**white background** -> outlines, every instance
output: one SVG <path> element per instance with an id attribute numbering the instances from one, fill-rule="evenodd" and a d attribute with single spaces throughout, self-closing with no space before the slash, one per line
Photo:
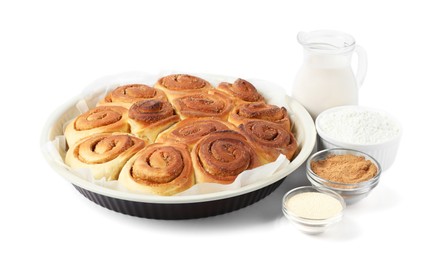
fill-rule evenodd
<path id="1" fill-rule="evenodd" d="M 182 258 L 202 258 L 225 259 L 234 254 L 244 257 L 272 258 L 276 256 L 288 259 L 320 258 L 339 259 L 355 258 L 364 259 L 405 256 L 420 259 L 437 256 L 437 239 L 430 236 L 438 233 L 437 192 L 438 174 L 437 143 L 438 64 L 439 48 L 437 7 L 426 1 L 379 1 L 378 5 L 370 1 L 304 1 L 300 4 L 284 1 L 222 1 L 98 1 L 0 1 L 0 104 L 2 113 L 1 134 L 1 160 L 0 217 L 1 259 L 61 258 L 131 259 L 156 257 L 161 259 Z M 281 213 L 280 201 L 283 194 L 291 188 L 302 184 L 303 171 L 289 176 L 282 186 L 267 198 L 242 210 L 211 218 L 183 221 L 167 221 L 140 219 L 109 211 L 87 200 L 50 168 L 41 155 L 39 141 L 43 124 L 51 112 L 82 90 L 90 82 L 102 76 L 133 70 L 141 70 L 152 73 L 163 70 L 220 74 L 246 78 L 259 78 L 271 81 L 289 89 L 302 60 L 302 50 L 296 39 L 297 32 L 317 29 L 333 29 L 348 32 L 367 50 L 369 57 L 368 74 L 360 92 L 360 104 L 387 110 L 404 124 L 404 133 L 397 159 L 391 169 L 384 173 L 378 186 L 368 198 L 347 209 L 343 223 L 320 236 L 309 236 L 301 233 L 288 223 Z"/>

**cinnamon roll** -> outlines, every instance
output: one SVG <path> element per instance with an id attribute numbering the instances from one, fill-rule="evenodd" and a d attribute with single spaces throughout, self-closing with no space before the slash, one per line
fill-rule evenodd
<path id="1" fill-rule="evenodd" d="M 88 111 L 80 115 L 71 121 L 67 126 L 64 133 L 69 147 L 73 146 L 76 142 L 85 137 L 91 136 L 93 134 L 100 133 L 123 132 L 129 132 L 129 126 L 127 121 L 128 115 L 128 111 L 126 108 L 117 106 L 99 106 Z"/>
<path id="2" fill-rule="evenodd" d="M 228 184 L 233 182 L 239 174 L 248 169 L 251 169 L 261 165 L 261 161 L 254 149 L 244 136 L 233 130 L 224 130 L 211 133 L 198 141 L 195 145 L 191 153 L 192 160 L 194 167 L 196 179 L 196 183 L 203 183 L 208 182 L 213 183 Z"/>
<path id="3" fill-rule="evenodd" d="M 256 103 L 244 103 L 237 106 L 231 111 L 228 121 L 236 126 L 238 126 L 250 120 L 261 120 L 270 121 L 282 125 L 286 130 L 291 131 L 291 122 L 288 116 L 287 110 L 283 107 L 279 107 L 275 105 L 272 105 L 261 102 Z"/>
<path id="4" fill-rule="evenodd" d="M 245 80 L 239 78 L 232 84 L 225 82 L 220 83 L 217 89 L 229 95 L 234 99 L 237 104 L 244 102 L 264 102 L 264 98 L 251 83 Z"/>
<path id="5" fill-rule="evenodd" d="M 107 180 L 115 180 L 118 178 L 120 171 L 126 162 L 138 151 L 145 147 L 145 142 L 140 139 L 124 133 L 104 133 L 102 134 L 96 134 L 81 140 L 68 150 L 66 156 L 65 161 L 72 169 L 83 168 L 90 169 L 95 179 L 105 178 Z"/>
<path id="6" fill-rule="evenodd" d="M 285 130 L 281 125 L 267 121 L 259 120 L 252 120 L 240 125 L 239 127 L 244 136 L 246 136 L 249 141 L 253 143 L 256 148 L 262 156 L 267 162 L 271 162 L 276 160 L 281 153 L 283 154 L 290 160 L 292 159 L 297 149 L 297 143 L 295 138 L 291 131 Z"/>
<path id="7" fill-rule="evenodd" d="M 198 140 L 207 135 L 213 132 L 235 128 L 234 126 L 226 122 L 220 120 L 216 118 L 189 118 L 181 121 L 172 126 L 160 134 L 159 135 L 156 140 L 157 143 L 184 143 L 188 145 L 190 150 Z"/>
<path id="8" fill-rule="evenodd" d="M 112 105 L 121 106 L 130 109 L 131 105 L 138 101 L 150 99 L 154 99 L 167 100 L 166 96 L 163 91 L 143 84 L 130 84 L 128 85 L 120 86 L 108 93 L 105 98 L 98 103 L 98 105 Z"/>
<path id="9" fill-rule="evenodd" d="M 203 93 L 191 94 L 180 97 L 173 100 L 172 102 L 177 112 L 182 119 L 188 118 L 211 117 L 216 117 L 225 121 L 227 120 L 231 110 L 232 110 L 233 106 L 232 100 L 222 93 L 218 91 L 214 90 L 210 90 Z"/>
<path id="10" fill-rule="evenodd" d="M 147 139 L 149 143 L 154 143 L 155 140 L 158 134 L 180 120 L 169 102 L 161 100 L 152 99 L 148 100 L 139 101 L 133 104 L 130 108 L 128 112 L 128 122 L 131 127 L 131 133 L 132 133 L 139 137 Z"/>
<path id="11" fill-rule="evenodd" d="M 212 88 L 209 82 L 205 80 L 195 76 L 184 74 L 173 74 L 161 78 L 157 81 L 154 87 L 161 90 L 166 93 L 167 96 L 170 101 L 177 97 L 189 94 L 198 93 Z"/>
<path id="12" fill-rule="evenodd" d="M 184 191 L 194 185 L 195 181 L 194 172 L 189 152 L 187 148 L 184 144 L 172 144 L 172 145 L 156 143 L 148 146 L 139 152 L 129 160 L 123 168 L 120 174 L 119 181 L 127 190 L 143 193 L 149 193 L 168 196 Z"/>

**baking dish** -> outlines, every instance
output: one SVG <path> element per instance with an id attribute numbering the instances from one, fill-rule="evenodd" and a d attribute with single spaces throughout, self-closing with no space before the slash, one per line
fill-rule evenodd
<path id="1" fill-rule="evenodd" d="M 277 188 L 289 174 L 293 173 L 308 157 L 311 153 L 316 141 L 316 133 L 313 120 L 305 109 L 298 102 L 286 95 L 284 101 L 294 123 L 293 130 L 299 145 L 299 152 L 289 164 L 279 170 L 269 178 L 261 180 L 238 189 L 205 194 L 185 196 L 159 196 L 131 193 L 112 189 L 92 183 L 71 173 L 68 168 L 57 162 L 46 147 L 47 143 L 63 133 L 63 127 L 66 122 L 73 118 L 77 110 L 76 103 L 85 96 L 92 96 L 103 90 L 103 86 L 112 87 L 129 82 L 145 83 L 151 85 L 155 82 L 150 79 L 158 79 L 160 75 L 153 75 L 141 72 L 135 72 L 116 75 L 102 78 L 94 82 L 79 95 L 55 110 L 48 119 L 44 127 L 41 138 L 41 144 L 43 155 L 51 167 L 74 186 L 80 193 L 92 201 L 104 207 L 121 213 L 141 217 L 157 219 L 185 219 L 207 217 L 230 212 L 252 204 L 267 196 Z M 210 75 L 199 75 L 214 84 L 219 81 L 231 81 L 235 78 Z M 273 84 L 265 81 L 247 79 L 257 85 L 269 85 L 270 90 L 277 87 Z M 264 96 L 271 94 L 262 92 Z M 90 97 L 88 100 L 97 100 Z"/>

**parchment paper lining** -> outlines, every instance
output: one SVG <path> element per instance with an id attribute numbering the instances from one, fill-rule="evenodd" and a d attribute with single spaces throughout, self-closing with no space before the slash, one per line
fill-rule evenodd
<path id="1" fill-rule="evenodd" d="M 81 95 L 81 97 L 75 105 L 76 110 L 64 124 L 63 131 L 66 125 L 77 116 L 96 106 L 97 102 L 106 96 L 108 92 L 121 85 L 138 83 L 152 86 L 160 77 L 179 72 L 171 71 L 165 71 L 156 75 L 150 75 L 139 72 L 124 73 L 99 79 L 86 87 Z M 207 183 L 197 184 L 187 190 L 173 196 L 186 196 L 203 194 L 236 189 L 259 181 L 273 176 L 280 169 L 288 165 L 289 161 L 284 155 L 280 155 L 277 160 L 254 169 L 245 171 L 240 174 L 233 183 L 226 185 L 211 183 Z M 130 192 L 116 180 L 112 181 L 108 181 L 104 179 L 96 180 L 88 169 L 72 169 L 64 163 L 64 159 L 67 147 L 64 135 L 58 135 L 51 141 L 46 144 L 46 149 L 56 163 L 67 169 L 73 174 L 94 184 L 119 191 Z M 280 107 L 285 107 L 288 111 L 291 118 L 293 114 L 285 99 L 286 95 L 283 89 L 261 80 L 249 79 L 245 79 L 253 84 L 264 97 L 268 103 L 276 105 Z M 190 74 L 198 76 L 210 82 L 215 87 L 221 82 L 225 81 L 232 83 L 236 78 L 221 76 L 194 74 Z"/>

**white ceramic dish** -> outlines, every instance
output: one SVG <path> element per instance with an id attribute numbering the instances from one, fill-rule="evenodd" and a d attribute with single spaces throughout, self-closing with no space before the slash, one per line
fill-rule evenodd
<path id="1" fill-rule="evenodd" d="M 53 113 L 49 118 L 43 130 L 41 139 L 42 151 L 47 161 L 54 170 L 71 183 L 86 197 L 100 205 L 119 212 L 140 217 L 166 219 L 176 219 L 205 217 L 229 212 L 249 205 L 265 197 L 277 188 L 285 178 L 305 162 L 311 153 L 316 141 L 316 133 L 313 121 L 309 114 L 299 103 L 287 96 L 285 100 L 294 124 L 293 131 L 297 139 L 300 151 L 291 163 L 281 169 L 271 178 L 256 182 L 238 189 L 206 194 L 183 196 L 160 196 L 137 194 L 115 190 L 94 184 L 73 174 L 55 160 L 45 147 L 47 143 L 63 133 L 63 124 L 73 118 L 77 110 L 75 106 L 78 100 L 88 95 L 95 95 L 105 88 L 101 88 L 88 88 L 80 95 L 72 99 Z M 158 79 L 161 75 L 150 75 L 146 73 L 138 72 L 134 73 L 127 73 L 103 78 L 94 82 L 92 86 L 106 85 L 110 82 L 115 86 L 129 82 L 143 82 L 153 86 L 154 82 L 144 82 L 150 78 Z M 211 82 L 216 82 L 220 80 L 234 80 L 234 78 L 208 75 L 197 75 Z M 247 79 L 256 85 L 261 84 L 269 84 L 275 88 L 273 84 L 263 81 Z M 270 93 L 263 93 L 265 97 Z"/>
<path id="2" fill-rule="evenodd" d="M 361 106 L 339 106 L 324 111 L 317 117 L 315 125 L 323 149 L 340 148 L 346 148 L 360 151 L 369 155 L 379 162 L 383 171 L 389 169 L 394 162 L 396 158 L 397 153 L 402 134 L 402 126 L 395 118 L 384 111 L 372 108 Z M 374 144 L 357 144 L 349 143 L 335 139 L 327 134 L 322 130 L 321 123 L 322 118 L 329 114 L 348 108 L 358 109 L 360 111 L 366 111 L 377 112 L 385 116 L 399 127 L 399 133 L 393 138 L 383 142 Z"/>

